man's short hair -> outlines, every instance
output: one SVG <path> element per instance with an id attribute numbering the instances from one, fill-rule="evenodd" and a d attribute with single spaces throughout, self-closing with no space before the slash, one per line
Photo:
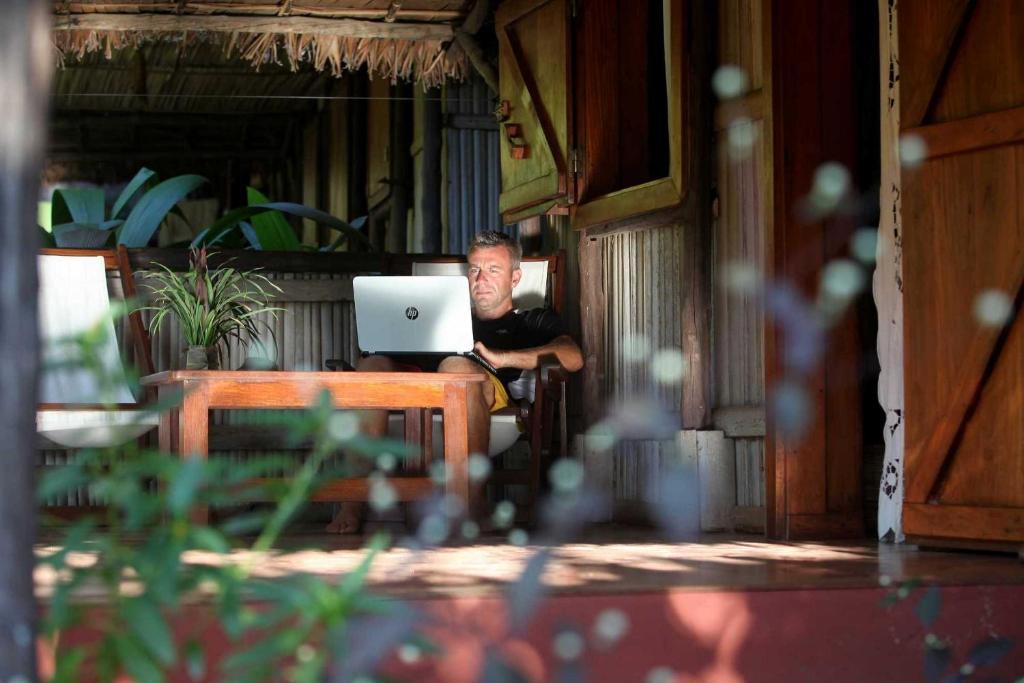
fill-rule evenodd
<path id="1" fill-rule="evenodd" d="M 519 242 L 514 239 L 509 235 L 495 231 L 484 231 L 476 235 L 471 242 L 467 251 L 467 255 L 471 253 L 474 249 L 502 246 L 508 250 L 511 258 L 513 270 L 520 268 L 522 256 L 522 247 Z"/>

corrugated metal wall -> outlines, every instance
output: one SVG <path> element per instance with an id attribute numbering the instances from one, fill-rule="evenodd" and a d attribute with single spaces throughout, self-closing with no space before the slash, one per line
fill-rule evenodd
<path id="1" fill-rule="evenodd" d="M 444 141 L 447 158 L 447 253 L 463 253 L 474 234 L 485 230 L 502 230 L 498 201 L 500 190 L 500 152 L 498 126 L 491 114 L 494 108 L 493 95 L 483 81 L 476 77 L 459 84 L 448 85 L 445 89 L 445 122 Z"/>
<path id="2" fill-rule="evenodd" d="M 677 383 L 660 383 L 653 377 L 651 360 L 654 352 L 665 349 L 682 349 L 680 303 L 682 299 L 681 266 L 684 246 L 682 225 L 615 234 L 601 239 L 603 258 L 603 277 L 607 303 L 605 333 L 604 397 L 606 405 L 612 408 L 625 402 L 635 403 L 639 400 L 656 399 L 678 416 L 682 398 L 681 386 Z M 656 499 L 656 489 L 665 459 L 671 456 L 661 442 L 650 440 L 623 441 L 616 447 L 611 485 L 616 499 L 628 501 L 648 501 Z"/>

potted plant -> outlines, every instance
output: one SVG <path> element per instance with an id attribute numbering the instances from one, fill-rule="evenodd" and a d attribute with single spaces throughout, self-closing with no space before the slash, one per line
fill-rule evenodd
<path id="1" fill-rule="evenodd" d="M 186 369 L 220 368 L 220 346 L 232 336 L 245 346 L 252 342 L 263 349 L 259 339 L 260 325 L 273 333 L 269 326 L 256 317 L 264 312 L 273 315 L 283 309 L 267 306 L 274 292 L 281 289 L 257 270 L 240 271 L 227 265 L 212 269 L 208 268 L 208 255 L 205 248 L 192 248 L 189 254 L 189 270 L 179 274 L 158 263 L 160 270 L 145 273 L 146 285 L 151 294 L 151 305 L 145 309 L 155 311 L 149 327 L 155 334 L 172 313 L 179 321 L 188 347 L 186 354 Z"/>

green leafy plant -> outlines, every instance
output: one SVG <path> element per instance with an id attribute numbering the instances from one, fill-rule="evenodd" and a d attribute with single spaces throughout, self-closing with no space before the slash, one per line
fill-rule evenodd
<path id="1" fill-rule="evenodd" d="M 200 232 L 192 241 L 192 247 L 204 246 L 246 245 L 252 249 L 266 251 L 302 251 L 304 247 L 282 214 L 286 214 L 314 221 L 338 232 L 338 237 L 329 245 L 322 247 L 320 251 L 333 251 L 345 243 L 373 250 L 369 240 L 360 230 L 365 221 L 365 216 L 349 223 L 327 213 L 299 204 L 287 202 L 272 202 L 255 188 L 247 187 L 248 206 L 229 211 L 214 223 Z"/>
<path id="2" fill-rule="evenodd" d="M 98 188 L 64 188 L 53 191 L 51 218 L 53 243 L 58 247 L 95 248 L 110 246 L 112 242 L 132 248 L 144 247 L 148 244 L 169 213 L 175 212 L 177 203 L 208 180 L 199 175 L 181 175 L 160 182 L 153 171 L 143 167 L 125 187 L 107 214 L 103 191 Z M 138 200 L 129 211 L 129 203 L 141 192 Z"/>
<path id="3" fill-rule="evenodd" d="M 189 345 L 213 349 L 234 336 L 242 345 L 258 339 L 261 325 L 268 330 L 272 330 L 265 322 L 261 323 L 257 316 L 266 313 L 274 315 L 282 309 L 268 306 L 269 300 L 281 289 L 265 276 L 253 270 L 241 271 L 226 265 L 211 270 L 208 266 L 208 255 L 205 247 L 190 250 L 188 271 L 179 274 L 159 263 L 159 270 L 146 273 L 146 286 L 151 294 L 151 305 L 145 308 L 154 311 L 151 328 L 156 333 L 172 314 L 179 320 L 185 340 Z"/>

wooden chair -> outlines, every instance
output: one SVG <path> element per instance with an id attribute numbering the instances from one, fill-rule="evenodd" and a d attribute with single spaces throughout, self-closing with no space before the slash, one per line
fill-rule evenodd
<path id="1" fill-rule="evenodd" d="M 144 412 L 128 384 L 115 332 L 108 288 L 108 272 L 119 273 L 125 299 L 135 298 L 136 292 L 126 248 L 116 250 L 44 249 L 39 253 L 39 292 L 40 332 L 44 363 L 40 381 L 40 403 L 37 409 L 37 431 L 44 440 L 69 449 L 116 446 L 140 437 L 157 426 L 159 416 Z M 148 333 L 138 310 L 128 314 L 128 325 L 138 365 L 143 375 L 154 372 Z M 85 367 L 66 340 L 98 328 L 100 332 L 92 349 L 96 366 Z"/>
<path id="2" fill-rule="evenodd" d="M 509 450 L 519 439 L 526 439 L 529 445 L 529 463 L 525 469 L 508 469 L 495 467 L 488 483 L 495 485 L 525 485 L 528 491 L 528 522 L 536 521 L 536 505 L 541 489 L 541 478 L 546 459 L 551 457 L 554 443 L 556 409 L 558 417 L 558 455 L 567 456 L 566 391 L 567 373 L 554 362 L 524 373 L 509 389 L 514 404 L 492 415 L 489 455 L 494 456 Z M 559 315 L 563 314 L 565 251 L 544 257 L 523 257 L 521 267 L 524 275 L 512 295 L 517 308 L 551 307 Z M 391 257 L 390 273 L 398 275 L 438 275 L 467 274 L 465 257 L 449 256 L 407 255 Z M 406 431 L 407 435 L 424 434 L 423 426 Z"/>

